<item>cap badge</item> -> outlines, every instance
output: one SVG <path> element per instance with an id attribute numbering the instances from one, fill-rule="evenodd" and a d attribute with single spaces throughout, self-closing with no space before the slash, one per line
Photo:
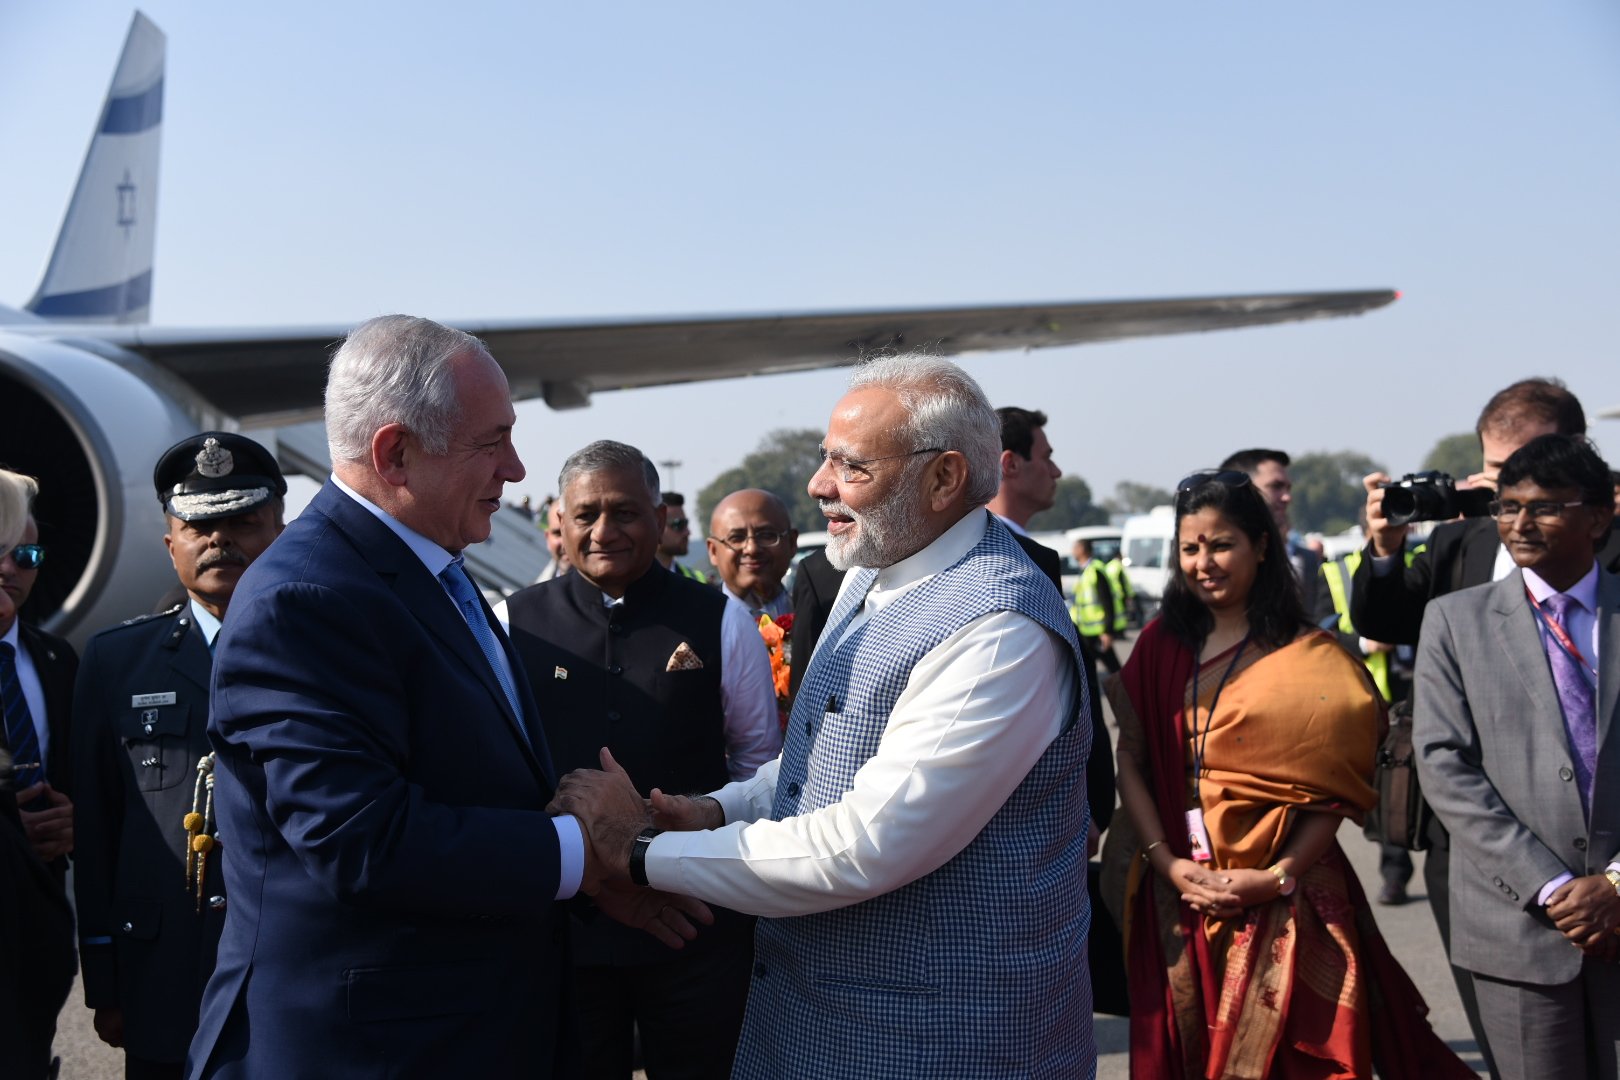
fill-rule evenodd
<path id="1" fill-rule="evenodd" d="M 205 440 L 204 446 L 195 457 L 197 472 L 205 478 L 215 479 L 229 475 L 234 470 L 234 461 L 232 453 L 221 446 L 216 438 L 210 437 Z"/>

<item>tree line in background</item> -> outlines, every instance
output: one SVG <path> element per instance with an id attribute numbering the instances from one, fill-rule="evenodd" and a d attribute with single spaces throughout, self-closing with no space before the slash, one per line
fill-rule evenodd
<path id="1" fill-rule="evenodd" d="M 806 483 L 819 465 L 819 449 L 822 433 L 815 429 L 778 429 L 767 434 L 756 449 L 697 493 L 696 505 L 688 504 L 695 538 L 707 534 L 707 514 L 729 492 L 752 487 L 771 491 L 783 499 L 795 527 L 802 532 L 822 531 L 826 523 L 815 501 L 806 491 Z M 1293 457 L 1289 472 L 1293 483 L 1292 521 L 1300 532 L 1340 533 L 1356 525 L 1365 499 L 1361 477 L 1385 466 L 1357 450 L 1307 452 Z M 1088 525 L 1107 524 L 1111 516 L 1144 513 L 1172 502 L 1172 491 L 1154 485 L 1130 480 L 1118 482 L 1111 496 L 1095 502 L 1090 485 L 1079 475 L 1067 475 L 1058 481 L 1054 506 L 1031 519 L 1030 531 L 1054 531 Z M 1471 431 L 1440 439 L 1417 468 L 1440 470 L 1460 480 L 1480 469 L 1480 453 L 1477 438 Z"/>

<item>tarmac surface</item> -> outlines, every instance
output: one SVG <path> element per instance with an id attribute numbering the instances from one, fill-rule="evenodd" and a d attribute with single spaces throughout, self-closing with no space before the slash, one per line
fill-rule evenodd
<path id="1" fill-rule="evenodd" d="M 1414 853 L 1415 870 L 1408 904 L 1375 907 L 1376 919 L 1393 953 L 1416 984 L 1430 1008 L 1430 1022 L 1438 1033 L 1481 1076 L 1487 1076 L 1456 994 L 1446 959 L 1423 889 L 1423 853 Z M 121 1053 L 102 1044 L 93 1031 L 90 1013 L 83 1006 L 79 989 L 76 985 L 60 1019 L 55 1051 L 62 1057 L 61 1080 L 120 1080 L 123 1074 Z M 1097 1075 L 1100 1080 L 1126 1080 L 1128 1076 L 1128 1019 L 1098 1014 L 1095 1018 L 1095 1033 L 1099 1054 Z M 1357 872 L 1369 897 L 1376 897 L 1381 886 L 1377 847 L 1363 838 L 1358 827 L 1347 821 L 1339 832 L 1339 841 Z M 1110 737 L 1118 736 L 1109 716 Z"/>

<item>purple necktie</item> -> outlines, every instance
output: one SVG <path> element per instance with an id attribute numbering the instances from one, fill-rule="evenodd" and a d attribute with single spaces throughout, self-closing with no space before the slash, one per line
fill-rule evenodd
<path id="1" fill-rule="evenodd" d="M 1596 760 L 1596 716 L 1594 690 L 1589 672 L 1556 639 L 1556 635 L 1549 635 L 1555 639 L 1548 643 L 1548 655 L 1574 760 L 1576 777 L 1584 808 L 1589 814 Z M 1582 605 L 1572 595 L 1558 593 L 1543 602 L 1553 621 L 1563 630 L 1566 639 L 1573 642 L 1573 636 L 1568 633 L 1570 611 Z"/>

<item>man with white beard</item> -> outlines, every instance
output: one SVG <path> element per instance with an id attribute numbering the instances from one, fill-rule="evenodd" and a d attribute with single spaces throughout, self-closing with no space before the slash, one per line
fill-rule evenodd
<path id="1" fill-rule="evenodd" d="M 624 773 L 604 754 L 605 772 L 579 771 L 563 780 L 554 808 L 584 817 L 606 873 L 760 915 L 751 992 L 733 1077 L 999 1076 L 1086 1077 L 1095 1071 L 1087 950 L 1085 763 L 1092 734 L 1075 632 L 1056 591 L 984 507 L 999 487 L 1000 424 L 978 386 L 954 364 L 928 357 L 895 357 L 862 366 L 832 413 L 818 469 L 807 487 L 829 520 L 828 558 L 848 573 L 795 700 L 782 755 L 746 779 L 697 798 L 652 793 L 652 819 Z"/>

